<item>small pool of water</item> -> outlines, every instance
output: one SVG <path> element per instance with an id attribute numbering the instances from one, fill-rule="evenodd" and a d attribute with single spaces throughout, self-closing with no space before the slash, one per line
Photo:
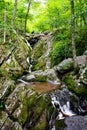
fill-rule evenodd
<path id="1" fill-rule="evenodd" d="M 48 82 L 31 82 L 33 83 L 29 83 L 29 87 L 30 86 L 34 88 L 36 92 L 38 92 L 42 93 L 51 91 L 55 89 L 59 89 L 60 87 L 61 86 L 57 84 L 53 84 Z"/>

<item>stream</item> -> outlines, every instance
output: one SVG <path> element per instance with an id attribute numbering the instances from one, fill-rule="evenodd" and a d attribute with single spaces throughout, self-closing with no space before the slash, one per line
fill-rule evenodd
<path id="1" fill-rule="evenodd" d="M 49 127 L 48 129 L 51 130 L 57 130 L 55 127 L 55 122 L 58 121 L 63 121 L 68 118 L 66 117 L 77 117 L 79 115 L 86 115 L 87 113 L 87 111 L 84 110 L 81 105 L 81 101 L 80 101 L 79 97 L 78 97 L 67 89 L 67 87 L 63 84 L 62 86 L 54 84 L 47 82 L 30 82 L 26 85 L 31 86 L 32 86 L 32 87 L 35 91 L 44 95 L 45 94 L 49 95 L 50 96 L 52 105 L 54 109 L 54 111 L 51 116 L 48 123 Z M 57 129 L 59 130 L 63 130 L 62 125 L 60 129 Z M 23 130 L 27 130 L 25 126 L 23 129 Z M 24 83 L 26 83 L 25 80 Z M 29 123 L 30 125 L 30 122 Z"/>
<path id="2" fill-rule="evenodd" d="M 21 79 L 19 79 L 19 81 L 25 84 L 30 87 L 30 86 L 38 93 L 49 95 L 51 99 L 51 105 L 53 106 L 54 110 L 49 119 L 47 122 L 48 122 L 48 126 L 47 130 L 82 130 L 80 125 L 83 125 L 78 123 L 80 119 L 79 120 L 80 115 L 82 119 L 87 113 L 87 112 L 84 108 L 82 104 L 86 104 L 87 102 L 86 100 L 79 97 L 73 93 L 68 90 L 66 85 L 64 84 L 60 85 L 56 84 L 52 84 L 54 83 L 48 80 L 48 82 L 27 82 Z M 46 68 L 49 69 L 51 64 L 50 61 L 49 54 L 51 47 L 51 43 L 53 42 L 48 39 L 48 43 L 47 50 L 45 54 L 45 55 L 47 58 L 48 59 L 46 63 Z M 30 122 L 27 120 L 29 120 L 28 118 L 23 127 L 23 130 L 29 130 L 33 128 L 33 126 L 28 129 L 27 126 L 31 125 L 33 121 L 32 116 Z M 29 72 L 31 75 L 32 69 L 32 65 L 30 59 L 27 59 L 27 61 L 30 65 L 29 68 Z M 66 123 L 64 125 L 64 123 L 57 128 L 55 125 L 57 121 L 57 124 L 59 120 L 61 122 L 62 121 Z M 77 122 L 76 126 L 73 126 L 73 122 Z M 86 130 L 85 127 L 84 125 L 84 130 Z M 66 125 L 68 126 L 66 129 Z M 31 112 L 32 114 L 32 109 Z M 68 119 L 68 124 L 67 122 Z M 77 119 L 78 117 L 78 121 Z M 71 125 L 70 123 L 71 121 Z"/>

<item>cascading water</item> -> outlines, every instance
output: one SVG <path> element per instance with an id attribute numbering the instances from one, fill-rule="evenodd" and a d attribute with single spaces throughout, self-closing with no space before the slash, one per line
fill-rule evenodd
<path id="1" fill-rule="evenodd" d="M 70 99 L 71 93 L 65 88 L 61 89 L 63 90 L 56 90 L 52 92 L 51 91 L 50 97 L 51 95 L 51 101 L 53 105 L 55 111 L 56 110 L 57 111 L 57 115 L 56 116 L 52 115 L 50 120 L 49 122 L 50 128 L 50 130 L 55 130 L 55 125 L 54 127 L 55 120 L 61 120 L 65 118 L 66 117 L 71 116 L 75 116 L 76 115 L 75 111 L 74 113 L 72 109 L 71 111 L 70 103 Z M 56 117 L 55 118 L 55 119 L 52 118 Z"/>

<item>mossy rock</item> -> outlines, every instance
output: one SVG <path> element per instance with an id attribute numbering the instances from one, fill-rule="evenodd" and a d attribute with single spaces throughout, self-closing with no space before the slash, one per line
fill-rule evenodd
<path id="1" fill-rule="evenodd" d="M 55 122 L 55 126 L 56 130 L 63 130 L 66 126 L 66 125 L 64 121 L 64 119 L 60 120 L 56 120 Z"/>
<path id="2" fill-rule="evenodd" d="M 8 60 L 4 62 L 0 68 L 0 75 L 5 76 L 7 76 L 13 79 L 15 79 L 22 75 L 23 73 L 23 69 L 19 64 L 15 58 L 15 56 L 13 55 L 11 56 L 10 56 Z"/>
<path id="3" fill-rule="evenodd" d="M 73 70 L 73 60 L 70 58 L 67 59 L 63 61 L 57 66 L 56 65 L 56 70 L 61 73 L 65 73 L 70 71 Z"/>
<path id="4" fill-rule="evenodd" d="M 40 95 L 38 94 L 33 103 L 29 108 L 29 113 L 28 111 L 29 114 L 27 119 L 25 123 L 23 123 L 27 125 L 24 127 L 27 127 L 32 130 L 38 130 L 36 129 L 41 130 L 48 130 L 48 125 L 47 118 L 49 117 L 46 117 L 50 115 L 53 113 L 48 113 L 47 115 L 47 112 L 50 107 L 51 104 L 52 106 L 50 98 L 47 96 L 44 97 L 44 95 Z M 31 121 L 32 119 L 32 123 L 31 125 Z"/>
<path id="5" fill-rule="evenodd" d="M 42 115 L 40 118 L 39 122 L 37 122 L 36 126 L 30 130 L 48 130 L 48 126 L 46 118 L 44 111 Z"/>
<path id="6" fill-rule="evenodd" d="M 34 46 L 33 51 L 31 53 L 31 57 L 35 60 L 39 58 L 45 53 L 46 49 L 46 45 L 47 43 L 45 38 L 41 38 L 43 39 L 40 39 L 38 43 Z"/>
<path id="7" fill-rule="evenodd" d="M 47 80 L 47 76 L 45 75 L 40 75 L 36 76 L 36 81 L 42 82 L 46 82 Z"/>
<path id="8" fill-rule="evenodd" d="M 42 56 L 37 60 L 37 63 L 33 65 L 33 68 L 31 69 L 36 70 L 41 70 L 39 69 L 44 70 L 46 69 L 46 57 Z"/>
<path id="9" fill-rule="evenodd" d="M 21 41 L 19 45 L 19 42 L 14 52 L 15 57 L 20 66 L 21 66 L 25 69 L 28 69 L 29 67 L 29 66 L 27 62 L 27 57 L 29 57 L 31 49 L 30 51 L 30 49 L 25 42 Z M 26 53 L 25 54 L 25 52 L 26 52 Z"/>
<path id="10" fill-rule="evenodd" d="M 87 93 L 87 89 L 85 85 L 81 84 L 78 86 L 76 80 L 76 75 L 73 75 L 75 74 L 71 72 L 71 73 L 66 74 L 63 79 L 63 80 L 67 85 L 68 89 L 76 93 L 77 95 L 86 97 Z"/>
<path id="11" fill-rule="evenodd" d="M 22 107 L 21 112 L 18 118 L 20 124 L 23 125 L 27 119 L 29 113 L 29 109 L 31 109 L 31 108 L 34 103 L 37 96 L 37 94 L 35 93 L 33 94 L 29 97 L 26 96 L 28 95 L 25 96 L 22 102 Z"/>

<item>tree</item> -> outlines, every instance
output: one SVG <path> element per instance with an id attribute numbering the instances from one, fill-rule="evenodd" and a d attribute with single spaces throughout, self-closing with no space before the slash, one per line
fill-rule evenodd
<path id="1" fill-rule="evenodd" d="M 6 41 L 6 23 L 7 19 L 6 21 L 7 17 L 7 12 L 5 8 L 4 13 L 4 44 Z"/>
<path id="2" fill-rule="evenodd" d="M 77 67 L 77 64 L 76 53 L 75 40 L 75 26 L 74 13 L 74 0 L 70 0 L 71 8 L 71 35 L 72 49 L 73 57 L 74 65 L 74 69 L 78 68 Z"/>
<path id="3" fill-rule="evenodd" d="M 27 13 L 26 14 L 25 19 L 24 32 L 26 32 L 27 23 L 29 11 L 31 4 L 32 0 L 29 0 L 28 3 Z"/>
<path id="4" fill-rule="evenodd" d="M 16 15 L 17 5 L 17 1 L 19 0 L 15 0 L 14 4 L 14 8 L 12 17 L 12 21 L 11 22 L 12 28 L 14 28 L 14 22 Z"/>

